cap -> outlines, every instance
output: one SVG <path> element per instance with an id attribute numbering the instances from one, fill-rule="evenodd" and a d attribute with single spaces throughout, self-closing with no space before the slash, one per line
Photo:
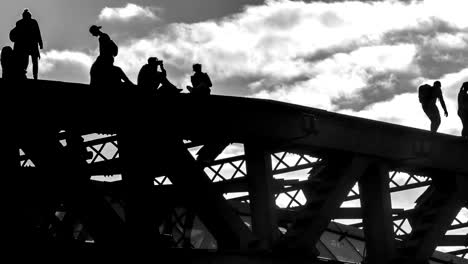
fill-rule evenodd
<path id="1" fill-rule="evenodd" d="M 93 25 L 89 28 L 89 32 L 92 33 L 98 31 L 103 27 L 100 26 Z"/>

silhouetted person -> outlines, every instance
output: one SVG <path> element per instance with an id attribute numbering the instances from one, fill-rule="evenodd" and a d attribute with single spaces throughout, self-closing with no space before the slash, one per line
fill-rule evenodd
<path id="1" fill-rule="evenodd" d="M 463 126 L 462 133 L 461 133 L 463 137 L 468 137 L 468 82 L 464 82 L 462 85 L 458 94 L 458 114 L 461 120 Z"/>
<path id="2" fill-rule="evenodd" d="M 123 88 L 130 87 L 134 86 L 133 82 L 131 82 L 124 72 L 120 67 L 113 65 L 110 73 L 108 77 L 110 87 L 113 88 Z"/>
<path id="3" fill-rule="evenodd" d="M 2 47 L 1 56 L 2 77 L 4 80 L 19 79 L 26 79 L 25 71 L 18 65 L 18 61 L 15 53 L 13 49 L 9 46 Z"/>
<path id="4" fill-rule="evenodd" d="M 188 91 L 193 94 L 205 95 L 209 95 L 211 92 L 212 83 L 207 73 L 202 72 L 202 65 L 200 64 L 194 64 L 193 67 L 193 71 L 195 72 L 191 77 L 191 82 L 192 86 L 187 86 Z"/>
<path id="5" fill-rule="evenodd" d="M 40 55 L 39 48 L 43 50 L 43 44 L 39 26 L 36 20 L 31 18 L 31 14 L 26 8 L 22 15 L 22 19 L 17 22 L 15 27 L 10 33 L 10 38 L 14 43 L 14 48 L 15 54 L 18 59 L 18 63 L 26 72 L 29 62 L 29 56 L 31 56 L 33 67 L 33 76 L 37 81 L 38 75 L 38 60 L 40 59 Z"/>
<path id="6" fill-rule="evenodd" d="M 163 64 L 163 61 L 155 57 L 150 57 L 147 64 L 143 65 L 139 72 L 138 76 L 137 85 L 142 88 L 146 92 L 151 93 L 156 92 L 157 89 L 166 78 L 166 71 Z M 158 66 L 161 69 L 158 72 Z"/>
<path id="7" fill-rule="evenodd" d="M 105 56 L 114 57 L 118 55 L 118 48 L 116 44 L 114 42 L 109 36 L 109 35 L 99 30 L 103 27 L 99 26 L 93 25 L 89 28 L 89 31 L 93 36 L 98 37 L 99 45 L 99 56 Z"/>
<path id="8" fill-rule="evenodd" d="M 104 33 L 100 30 L 101 26 L 92 25 L 89 29 L 91 35 L 99 38 L 99 55 L 96 60 L 91 67 L 90 74 L 90 82 L 92 86 L 99 86 L 107 83 L 107 79 L 108 73 L 113 71 L 113 64 L 114 58 L 118 53 L 118 48 L 116 44 L 111 40 L 108 34 Z"/>
<path id="9" fill-rule="evenodd" d="M 448 114 L 441 90 L 441 84 L 439 81 L 435 81 L 433 86 L 426 84 L 419 86 L 419 100 L 421 104 L 424 111 L 430 120 L 431 124 L 430 128 L 432 132 L 436 132 L 441 122 L 440 114 L 438 108 L 436 104 L 437 99 L 439 99 L 441 105 L 444 111 L 444 114 L 447 118 Z"/>
<path id="10" fill-rule="evenodd" d="M 2 74 L 2 78 L 5 79 L 12 79 L 14 75 L 14 68 L 12 67 L 14 60 L 13 54 L 13 50 L 10 46 L 6 46 L 2 48 L 1 53 L 1 57 L 0 62 L 1 60 Z"/>
<path id="11" fill-rule="evenodd" d="M 162 79 L 161 85 L 157 90 L 157 94 L 160 95 L 169 95 L 178 94 L 183 90 L 178 88 L 167 79 L 167 77 L 166 77 Z"/>
<path id="12" fill-rule="evenodd" d="M 114 65 L 114 58 L 109 56 L 105 56 L 101 57 L 99 62 L 100 68 L 96 67 L 96 63 L 92 65 L 90 73 L 91 73 L 91 84 L 96 86 L 102 89 L 115 89 L 124 87 L 135 86 L 129 79 L 120 67 Z"/>

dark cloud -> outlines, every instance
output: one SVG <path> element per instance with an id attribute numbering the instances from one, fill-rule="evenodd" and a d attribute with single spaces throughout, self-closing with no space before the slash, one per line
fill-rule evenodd
<path id="1" fill-rule="evenodd" d="M 323 14 L 322 14 L 320 18 L 321 23 L 325 25 L 327 27 L 334 27 L 341 26 L 345 22 L 334 13 L 332 12 L 327 12 Z"/>
<path id="2" fill-rule="evenodd" d="M 251 96 L 253 91 L 249 88 L 249 84 L 257 82 L 261 80 L 261 77 L 257 76 L 249 75 L 251 76 L 233 76 L 226 78 L 218 79 L 212 78 L 213 85 L 212 92 L 216 94 L 235 96 Z"/>
<path id="3" fill-rule="evenodd" d="M 287 9 L 271 13 L 264 21 L 265 25 L 269 26 L 271 29 L 276 30 L 287 30 L 294 27 L 295 26 L 301 22 L 301 18 L 298 14 L 298 10 L 294 9 Z"/>
<path id="4" fill-rule="evenodd" d="M 408 29 L 389 32 L 385 34 L 382 41 L 389 44 L 411 43 L 415 44 L 418 50 L 415 61 L 421 70 L 421 77 L 431 79 L 437 79 L 448 73 L 457 72 L 466 67 L 468 59 L 468 49 L 457 47 L 450 47 L 438 45 L 436 38 L 442 34 L 447 34 L 454 35 L 458 33 L 465 33 L 468 31 L 456 27 L 445 21 L 436 18 L 432 18 L 428 21 L 422 22 L 415 28 Z"/>
<path id="5" fill-rule="evenodd" d="M 410 92 L 414 92 L 416 89 L 411 82 L 413 80 L 417 77 L 412 74 L 400 72 L 386 72 L 384 73 L 370 73 L 371 76 L 368 81 L 366 86 L 360 89 L 354 94 L 350 96 L 342 96 L 332 99 L 332 104 L 336 106 L 336 110 L 342 110 L 349 109 L 355 111 L 360 111 L 372 104 L 379 102 L 388 101 L 397 95 Z"/>
<path id="6" fill-rule="evenodd" d="M 349 53 L 359 48 L 365 47 L 367 45 L 359 45 L 356 43 L 348 43 L 347 45 L 343 45 L 331 47 L 329 47 L 325 49 L 319 49 L 312 53 L 305 56 L 303 56 L 295 58 L 296 60 L 300 60 L 309 63 L 313 63 L 321 61 L 331 57 L 337 54 L 338 53 Z"/>
<path id="7" fill-rule="evenodd" d="M 455 27 L 447 22 L 432 17 L 429 21 L 421 22 L 417 27 L 402 30 L 387 32 L 382 39 L 382 44 L 391 45 L 410 43 L 415 45 L 417 50 L 413 64 L 418 67 L 420 74 L 419 76 L 409 73 L 395 72 L 377 73 L 369 72 L 370 77 L 365 88 L 359 89 L 353 96 L 341 96 L 332 100 L 332 102 L 337 108 L 337 110 L 346 109 L 350 109 L 356 111 L 360 111 L 364 109 L 368 106 L 378 102 L 387 101 L 402 93 L 415 92 L 418 88 L 411 82 L 417 78 L 428 79 L 438 79 L 447 74 L 458 72 L 467 67 L 468 63 L 468 49 L 454 45 L 453 47 L 441 45 L 436 39 L 442 34 L 446 34 L 450 36 L 454 36 L 458 33 L 462 33 L 466 30 Z M 333 55 L 337 52 L 351 52 L 355 47 L 349 46 L 347 47 L 338 47 L 334 49 L 321 51 L 307 58 L 310 61 L 321 60 Z"/>
<path id="8" fill-rule="evenodd" d="M 446 74 L 450 73 L 457 72 L 467 67 L 468 57 L 468 50 L 464 49 L 440 49 L 429 47 L 420 47 L 419 51 L 415 59 L 416 64 L 420 66 L 421 72 L 421 77 L 431 79 L 436 79 L 440 78 Z"/>
<path id="9" fill-rule="evenodd" d="M 457 26 L 452 25 L 446 21 L 433 17 L 425 21 L 419 22 L 417 26 L 412 28 L 409 28 L 387 32 L 382 36 L 382 42 L 389 44 L 412 43 L 420 43 L 424 42 L 427 38 L 434 37 L 441 33 L 446 33 L 453 34 L 462 31 L 462 29 L 455 27 Z"/>
<path id="10" fill-rule="evenodd" d="M 261 90 L 270 92 L 286 87 L 293 87 L 309 80 L 312 78 L 310 75 L 304 74 L 300 74 L 298 75 L 290 78 L 284 79 L 278 79 L 273 76 L 269 76 L 259 77 L 257 83 L 258 88 L 254 89 L 256 93 L 257 92 L 259 92 L 256 90 Z"/>

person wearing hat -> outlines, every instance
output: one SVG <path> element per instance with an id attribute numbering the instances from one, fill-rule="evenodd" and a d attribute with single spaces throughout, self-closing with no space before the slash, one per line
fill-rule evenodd
<path id="1" fill-rule="evenodd" d="M 38 60 L 40 59 L 40 55 L 39 48 L 43 50 L 43 43 L 40 30 L 38 23 L 35 19 L 32 19 L 32 16 L 28 9 L 25 9 L 22 14 L 22 19 L 16 22 L 16 26 L 10 33 L 10 38 L 13 43 L 14 41 L 14 50 L 16 57 L 18 61 L 18 65 L 26 72 L 29 62 L 29 56 L 31 56 L 33 67 L 33 75 L 34 79 L 38 80 Z"/>
<path id="2" fill-rule="evenodd" d="M 89 31 L 93 37 L 98 37 L 99 43 L 99 55 L 96 60 L 91 67 L 90 72 L 90 84 L 93 86 L 100 86 L 102 87 L 108 83 L 108 79 L 109 73 L 113 71 L 114 67 L 113 66 L 114 58 L 118 53 L 118 48 L 116 44 L 112 41 L 108 34 L 101 31 L 101 26 L 92 25 L 89 29 Z"/>
<path id="3" fill-rule="evenodd" d="M 99 26 L 93 25 L 88 29 L 92 36 L 97 37 L 98 37 L 99 41 L 99 56 L 109 56 L 113 57 L 117 56 L 118 52 L 118 48 L 117 46 L 108 35 L 100 30 L 103 27 Z"/>

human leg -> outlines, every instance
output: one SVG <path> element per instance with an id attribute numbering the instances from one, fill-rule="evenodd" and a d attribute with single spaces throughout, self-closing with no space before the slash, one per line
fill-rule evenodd
<path id="1" fill-rule="evenodd" d="M 460 118 L 462 123 L 462 131 L 461 133 L 462 137 L 468 137 L 468 115 L 467 115 L 463 113 L 459 113 Z"/>
<path id="2" fill-rule="evenodd" d="M 38 78 L 38 56 L 31 55 L 33 56 L 31 56 L 33 68 L 33 76 L 36 81 Z"/>
<path id="3" fill-rule="evenodd" d="M 23 70 L 26 73 L 29 63 L 29 55 L 26 51 L 20 50 L 16 50 L 15 53 L 16 60 L 18 67 L 19 68 Z"/>
<path id="4" fill-rule="evenodd" d="M 430 120 L 431 121 L 431 125 L 430 128 L 431 132 L 436 132 L 440 126 L 441 120 L 439 111 L 436 105 L 435 104 L 433 105 L 429 105 L 423 106 L 423 109 L 426 114 Z"/>

